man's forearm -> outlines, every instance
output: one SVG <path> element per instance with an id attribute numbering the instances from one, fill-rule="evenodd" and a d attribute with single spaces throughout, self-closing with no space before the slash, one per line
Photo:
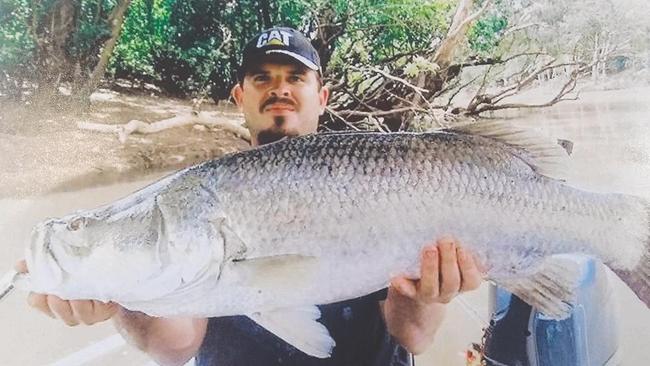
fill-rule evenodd
<path id="1" fill-rule="evenodd" d="M 446 310 L 446 305 L 439 303 L 423 304 L 406 297 L 397 294 L 392 297 L 392 302 L 385 302 L 382 306 L 391 308 L 384 308 L 385 319 L 387 328 L 390 334 L 403 346 L 410 352 L 416 354 L 424 352 L 432 343 L 436 333 L 440 327 L 444 318 Z"/>
<path id="2" fill-rule="evenodd" d="M 150 317 L 143 313 L 130 311 L 120 307 L 120 308 L 113 318 L 114 323 L 117 330 L 124 339 L 130 344 L 145 352 L 146 352 L 150 332 L 149 331 L 153 324 L 154 318 Z"/>
<path id="3" fill-rule="evenodd" d="M 161 365 L 181 365 L 195 355 L 199 348 L 206 331 L 207 319 L 196 319 L 186 318 L 172 319 L 151 317 L 143 313 L 135 312 L 120 308 L 113 318 L 117 330 L 125 339 L 129 343 L 148 354 Z"/>

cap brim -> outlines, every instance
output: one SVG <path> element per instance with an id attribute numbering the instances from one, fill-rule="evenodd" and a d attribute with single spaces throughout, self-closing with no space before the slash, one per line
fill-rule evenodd
<path id="1" fill-rule="evenodd" d="M 266 54 L 275 53 L 279 53 L 287 55 L 299 61 L 306 66 L 311 69 L 315 71 L 320 71 L 320 67 L 313 62 L 306 58 L 305 57 L 293 52 L 285 50 L 277 49 L 271 49 L 266 51 Z"/>

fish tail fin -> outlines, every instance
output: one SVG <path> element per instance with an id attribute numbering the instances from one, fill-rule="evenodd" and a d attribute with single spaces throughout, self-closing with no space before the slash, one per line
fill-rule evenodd
<path id="1" fill-rule="evenodd" d="M 644 302 L 648 308 L 650 308 L 650 233 L 645 241 L 645 246 L 640 259 L 635 267 L 628 270 L 624 270 L 612 268 L 613 271 L 621 278 L 623 282 L 627 284 L 640 300 Z M 648 229 L 649 234 L 650 232 L 650 205 L 646 204 L 647 217 L 646 226 Z"/>

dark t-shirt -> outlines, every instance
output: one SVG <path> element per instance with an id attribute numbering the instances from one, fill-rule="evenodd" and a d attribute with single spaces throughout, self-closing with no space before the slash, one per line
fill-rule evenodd
<path id="1" fill-rule="evenodd" d="M 261 365 L 322 366 L 404 366 L 413 364 L 411 355 L 393 339 L 386 329 L 378 303 L 386 297 L 386 289 L 373 294 L 355 299 L 337 303 L 319 306 L 322 314 L 319 321 L 327 327 L 336 344 L 331 357 L 324 359 L 311 357 L 291 346 L 247 317 L 241 316 L 210 318 L 205 338 L 196 358 L 196 366 L 253 366 Z"/>

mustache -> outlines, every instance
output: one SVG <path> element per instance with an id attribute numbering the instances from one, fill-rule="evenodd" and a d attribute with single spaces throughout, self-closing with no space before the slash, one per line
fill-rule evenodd
<path id="1" fill-rule="evenodd" d="M 271 96 L 270 98 L 263 102 L 261 106 L 260 107 L 260 112 L 262 112 L 267 106 L 278 103 L 284 104 L 296 107 L 296 104 L 292 99 L 288 98 L 275 96 Z"/>

